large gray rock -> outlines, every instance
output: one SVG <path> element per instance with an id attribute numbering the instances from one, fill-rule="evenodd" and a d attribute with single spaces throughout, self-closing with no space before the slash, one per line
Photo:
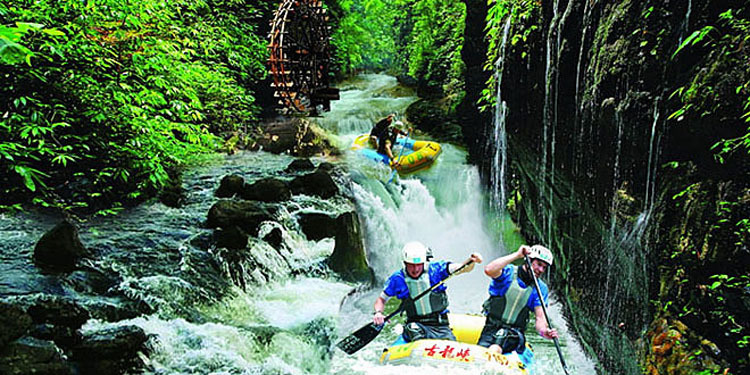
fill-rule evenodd
<path id="1" fill-rule="evenodd" d="M 214 196 L 221 198 L 230 198 L 241 192 L 245 183 L 244 178 L 238 175 L 227 175 L 222 178 L 219 188 L 215 191 Z"/>
<path id="2" fill-rule="evenodd" d="M 146 352 L 145 344 L 148 338 L 142 328 L 132 325 L 111 327 L 96 331 L 84 333 L 81 342 L 72 348 L 72 359 L 77 360 L 108 359 L 132 358 L 136 356 L 139 351 Z"/>
<path id="3" fill-rule="evenodd" d="M 22 336 L 32 325 L 32 319 L 21 306 L 4 301 L 0 301 L 0 325 L 3 329 L 0 329 L 0 349 L 8 343 Z"/>
<path id="4" fill-rule="evenodd" d="M 236 226 L 251 235 L 257 234 L 258 228 L 261 222 L 265 221 L 272 220 L 276 209 L 272 206 L 264 203 L 252 201 L 226 200 L 220 200 L 211 207 L 208 214 L 206 225 L 210 228 L 220 228 L 227 229 L 233 226 Z"/>
<path id="5" fill-rule="evenodd" d="M 459 143 L 463 142 L 463 137 L 461 128 L 456 119 L 440 106 L 440 102 L 436 100 L 425 100 L 423 99 L 413 103 L 407 108 L 406 115 L 409 121 L 416 126 L 416 128 L 422 131 L 428 132 L 436 139 L 440 141 Z"/>
<path id="6" fill-rule="evenodd" d="M 278 179 L 268 177 L 270 178 L 264 178 L 251 184 L 245 184 L 240 194 L 243 199 L 250 200 L 255 200 L 265 202 L 278 202 L 285 201 L 291 198 L 291 192 L 287 183 Z"/>
<path id="7" fill-rule="evenodd" d="M 24 337 L 12 342 L 0 350 L 0 374 L 15 375 L 28 374 L 51 375 L 56 375 L 73 374 L 72 368 L 65 360 L 62 351 L 51 341 L 38 339 L 30 337 Z"/>
<path id="8" fill-rule="evenodd" d="M 231 226 L 225 229 L 218 229 L 214 234 L 216 241 L 216 245 L 219 247 L 223 247 L 229 249 L 242 249 L 246 247 L 248 243 L 249 235 L 237 226 Z"/>
<path id="9" fill-rule="evenodd" d="M 60 325 L 78 329 L 90 318 L 88 311 L 82 307 L 76 302 L 69 298 L 50 295 L 40 295 L 30 300 L 30 305 L 27 310 L 34 323 L 41 324 L 47 323 L 55 325 Z"/>
<path id="10" fill-rule="evenodd" d="M 308 159 L 296 159 L 290 163 L 285 170 L 287 172 L 294 172 L 314 170 L 315 168 L 314 164 Z"/>
<path id="11" fill-rule="evenodd" d="M 336 219 L 326 214 L 320 213 L 300 213 L 298 221 L 302 231 L 306 236 L 308 240 L 318 241 L 324 238 L 336 236 Z"/>
<path id="12" fill-rule="evenodd" d="M 339 191 L 338 187 L 330 175 L 324 171 L 319 169 L 312 173 L 296 177 L 290 184 L 291 190 L 294 194 L 302 194 L 314 196 L 318 196 L 322 198 L 329 198 L 337 194 Z"/>
<path id="13" fill-rule="evenodd" d="M 122 374 L 135 372 L 144 365 L 139 356 L 138 352 L 149 353 L 146 344 L 148 337 L 140 327 L 132 326 L 120 326 L 108 328 L 98 331 L 86 333 L 80 343 L 73 347 L 71 359 L 76 363 L 82 374 Z"/>
<path id="14" fill-rule="evenodd" d="M 283 241 L 283 236 L 281 230 L 278 228 L 273 228 L 268 234 L 263 237 L 263 240 L 277 250 L 281 248 Z"/>
<path id="15" fill-rule="evenodd" d="M 328 259 L 329 267 L 340 275 L 344 280 L 359 282 L 373 282 L 373 273 L 367 263 L 360 223 L 356 212 L 348 212 L 339 216 L 336 220 L 336 225 L 335 246 L 332 254 Z"/>
<path id="16" fill-rule="evenodd" d="M 80 240 L 77 229 L 70 221 L 64 220 L 42 236 L 34 248 L 33 258 L 36 265 L 48 271 L 69 271 L 73 269 L 78 260 L 89 254 Z"/>

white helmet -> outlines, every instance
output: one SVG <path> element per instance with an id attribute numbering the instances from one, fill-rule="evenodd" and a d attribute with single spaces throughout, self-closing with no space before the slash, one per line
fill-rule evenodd
<path id="1" fill-rule="evenodd" d="M 535 245 L 531 247 L 530 252 L 528 256 L 531 259 L 538 259 L 544 262 L 551 266 L 553 262 L 553 255 L 549 249 L 541 245 Z"/>
<path id="2" fill-rule="evenodd" d="M 427 247 L 420 242 L 416 241 L 412 241 L 405 244 L 402 249 L 403 255 L 403 260 L 405 263 L 418 264 L 424 263 L 427 261 L 427 257 L 428 251 Z"/>

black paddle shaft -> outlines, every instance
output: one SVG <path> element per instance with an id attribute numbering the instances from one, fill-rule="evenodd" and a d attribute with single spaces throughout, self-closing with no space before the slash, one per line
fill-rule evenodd
<path id="1" fill-rule="evenodd" d="M 548 328 L 552 328 L 547 311 L 545 304 L 536 276 L 533 271 L 530 260 L 526 255 L 525 260 L 529 272 L 532 276 L 537 293 L 539 297 L 545 318 Z M 567 365 L 563 357 L 559 343 L 557 338 L 553 338 L 554 342 L 561 364 L 566 375 L 569 374 Z"/>
<path id="2" fill-rule="evenodd" d="M 394 311 L 386 316 L 383 324 L 377 325 L 373 322 L 366 325 L 340 341 L 335 345 L 346 353 L 350 355 L 358 351 L 372 341 L 381 331 L 385 325 L 385 322 L 403 311 L 403 304 Z M 412 299 L 415 301 L 423 297 L 429 293 L 449 279 L 454 275 L 466 267 L 474 261 L 470 260 L 466 263 L 465 263 L 445 279 L 434 285 L 429 288 Z"/>

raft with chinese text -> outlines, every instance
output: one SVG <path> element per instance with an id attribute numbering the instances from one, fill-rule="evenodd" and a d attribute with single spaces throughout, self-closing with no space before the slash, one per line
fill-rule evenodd
<path id="1" fill-rule="evenodd" d="M 477 368 L 491 373 L 509 375 L 530 375 L 530 367 L 533 360 L 533 353 L 530 346 L 526 345 L 526 349 L 520 354 L 515 352 L 502 354 L 490 351 L 486 348 L 476 345 L 485 321 L 484 316 L 461 314 L 449 314 L 450 324 L 457 341 L 430 339 L 417 340 L 409 343 L 405 342 L 402 337 L 389 347 L 385 349 L 380 359 L 381 364 L 408 364 L 417 365 L 429 363 L 435 364 L 446 363 L 455 364 L 465 367 Z"/>

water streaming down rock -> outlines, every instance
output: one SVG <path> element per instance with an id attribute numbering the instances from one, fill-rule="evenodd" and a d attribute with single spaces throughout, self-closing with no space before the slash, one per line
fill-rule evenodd
<path id="1" fill-rule="evenodd" d="M 495 113 L 493 118 L 494 126 L 493 136 L 494 144 L 489 145 L 494 149 L 494 156 L 492 160 L 490 181 L 490 185 L 492 193 L 491 198 L 491 202 L 498 211 L 503 212 L 507 203 L 505 176 L 507 165 L 507 137 L 505 123 L 508 109 L 507 104 L 502 97 L 502 84 L 503 70 L 507 41 L 511 24 L 511 17 L 509 16 L 503 29 L 499 56 L 495 64 L 495 72 L 497 92 L 496 96 Z"/>
<path id="2" fill-rule="evenodd" d="M 554 147 L 554 134 L 556 122 L 556 92 L 557 62 L 559 35 L 556 27 L 559 21 L 559 0 L 553 0 L 552 5 L 552 20 L 548 27 L 546 39 L 545 60 L 545 81 L 544 102 L 542 115 L 543 127 L 541 149 L 541 181 L 548 181 L 547 175 L 552 173 L 549 166 L 554 166 L 554 153 L 550 153 L 550 148 Z M 551 243 L 551 201 L 549 187 L 554 179 L 552 177 L 549 184 L 545 183 L 539 190 L 540 211 L 544 213 L 545 219 L 542 223 L 545 242 Z"/>
<path id="3" fill-rule="evenodd" d="M 694 138 L 718 138 L 700 131 L 682 131 L 665 125 L 669 122 L 680 123 L 687 117 L 668 118 L 663 112 L 674 113 L 674 100 L 666 97 L 692 77 L 686 76 L 683 65 L 696 62 L 686 55 L 670 60 L 676 46 L 700 24 L 706 25 L 705 15 L 695 19 L 698 10 L 711 13 L 714 20 L 723 9 L 704 1 L 653 3 L 563 0 L 542 2 L 535 21 L 525 20 L 538 28 L 529 30 L 529 41 L 523 50 L 511 49 L 505 59 L 525 64 L 505 64 L 503 85 L 514 94 L 503 98 L 512 111 L 506 114 L 507 142 L 511 180 L 507 184 L 519 190 L 510 193 L 514 200 L 512 216 L 517 218 L 525 235 L 545 241 L 562 254 L 552 272 L 555 283 L 566 285 L 566 304 L 589 348 L 599 359 L 602 373 L 640 374 L 636 342 L 649 318 L 649 289 L 652 298 L 658 293 L 660 272 L 653 261 L 657 256 L 667 261 L 679 235 L 669 236 L 671 242 L 657 239 L 666 229 L 660 227 L 664 208 L 680 190 L 670 184 L 667 160 L 691 160 L 691 152 L 703 153 L 697 165 L 713 165 L 706 154 L 712 145 Z"/>

